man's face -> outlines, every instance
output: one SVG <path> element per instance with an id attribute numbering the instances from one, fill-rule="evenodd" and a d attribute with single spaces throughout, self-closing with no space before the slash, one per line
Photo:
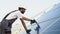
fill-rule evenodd
<path id="1" fill-rule="evenodd" d="M 23 15 L 25 13 L 25 9 L 21 9 L 20 11 Z"/>

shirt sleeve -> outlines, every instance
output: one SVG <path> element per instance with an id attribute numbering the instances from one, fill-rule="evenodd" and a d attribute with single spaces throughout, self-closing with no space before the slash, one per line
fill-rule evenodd
<path id="1" fill-rule="evenodd" d="M 19 12 L 17 14 L 17 15 L 18 18 L 22 18 L 23 16 L 24 15 Z"/>

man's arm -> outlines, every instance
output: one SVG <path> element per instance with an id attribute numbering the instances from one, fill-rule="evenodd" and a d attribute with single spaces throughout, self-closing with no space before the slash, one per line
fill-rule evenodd
<path id="1" fill-rule="evenodd" d="M 20 19 L 21 21 L 23 26 L 25 29 L 26 31 L 27 29 L 27 28 L 25 24 L 23 19 L 21 17 Z"/>
<path id="2" fill-rule="evenodd" d="M 22 17 L 23 20 L 31 21 L 33 19 L 25 18 L 27 17 Z"/>
<path id="3" fill-rule="evenodd" d="M 23 20 L 26 20 L 31 22 L 31 24 L 35 23 L 36 21 L 34 18 L 33 20 L 25 17 L 22 17 Z"/>
<path id="4" fill-rule="evenodd" d="M 21 17 L 20 19 L 21 21 L 23 26 L 27 33 L 28 33 L 32 30 L 30 29 L 28 30 L 25 23 L 24 22 L 24 21 Z"/>

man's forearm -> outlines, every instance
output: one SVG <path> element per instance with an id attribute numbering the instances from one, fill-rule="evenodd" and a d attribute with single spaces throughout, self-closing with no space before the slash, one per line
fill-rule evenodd
<path id="1" fill-rule="evenodd" d="M 23 26 L 25 29 L 26 31 L 27 29 L 27 28 L 25 24 L 23 19 L 21 17 L 20 19 L 21 21 Z"/>
<path id="2" fill-rule="evenodd" d="M 23 17 L 24 20 L 30 21 L 33 20 L 25 17 Z"/>

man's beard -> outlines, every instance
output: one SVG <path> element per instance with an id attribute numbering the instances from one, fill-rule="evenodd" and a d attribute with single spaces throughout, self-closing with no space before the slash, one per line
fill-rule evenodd
<path id="1" fill-rule="evenodd" d="M 26 12 L 21 12 L 23 14 Z"/>

